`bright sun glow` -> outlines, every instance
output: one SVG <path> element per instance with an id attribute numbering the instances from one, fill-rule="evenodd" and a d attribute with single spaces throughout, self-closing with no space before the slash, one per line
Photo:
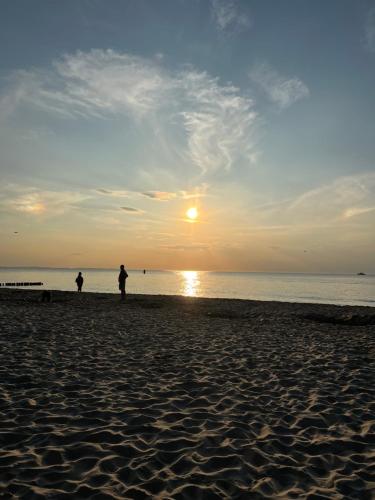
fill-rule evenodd
<path id="1" fill-rule="evenodd" d="M 198 211 L 196 207 L 192 207 L 187 210 L 186 215 L 189 218 L 187 219 L 193 220 L 197 219 L 198 215 Z"/>

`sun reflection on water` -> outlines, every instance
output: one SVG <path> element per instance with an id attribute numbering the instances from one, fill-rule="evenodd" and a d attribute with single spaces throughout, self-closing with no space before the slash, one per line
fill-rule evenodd
<path id="1" fill-rule="evenodd" d="M 200 286 L 200 276 L 198 271 L 182 271 L 179 273 L 181 278 L 180 293 L 185 296 L 195 297 L 199 294 Z"/>

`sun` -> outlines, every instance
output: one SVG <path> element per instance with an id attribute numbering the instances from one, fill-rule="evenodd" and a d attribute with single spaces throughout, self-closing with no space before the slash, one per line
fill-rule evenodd
<path id="1" fill-rule="evenodd" d="M 196 220 L 198 216 L 198 211 L 196 207 L 191 207 L 186 211 L 186 215 L 189 220 Z"/>

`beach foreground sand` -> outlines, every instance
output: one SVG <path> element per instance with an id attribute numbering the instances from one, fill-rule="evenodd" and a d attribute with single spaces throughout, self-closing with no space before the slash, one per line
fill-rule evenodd
<path id="1" fill-rule="evenodd" d="M 131 295 L 123 305 L 115 295 L 101 294 L 53 292 L 53 303 L 40 303 L 40 291 L 4 290 L 0 291 L 0 491 L 4 498 L 99 498 L 221 499 L 225 498 L 370 499 L 374 490 L 375 405 L 374 401 L 375 309 L 368 308 L 213 299 Z"/>

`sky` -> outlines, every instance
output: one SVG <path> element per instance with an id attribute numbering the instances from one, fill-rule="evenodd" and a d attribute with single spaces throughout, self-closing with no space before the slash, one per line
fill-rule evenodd
<path id="1" fill-rule="evenodd" d="M 375 139 L 374 135 L 375 87 L 375 0 L 75 0 L 1 0 L 0 31 L 0 266 L 116 267 L 123 262 L 127 268 L 340 273 L 375 272 Z M 198 218 L 190 220 L 185 212 L 194 206 Z"/>

